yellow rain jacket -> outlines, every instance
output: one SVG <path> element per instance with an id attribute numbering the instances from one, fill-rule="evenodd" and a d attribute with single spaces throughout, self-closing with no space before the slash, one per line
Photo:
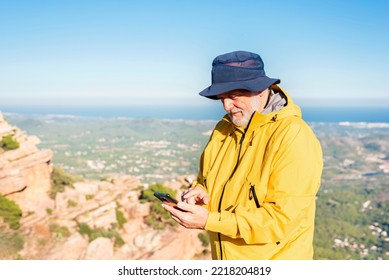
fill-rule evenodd
<path id="1" fill-rule="evenodd" d="M 246 131 L 235 127 L 226 116 L 217 124 L 202 155 L 197 183 L 207 191 L 211 198 L 207 206 L 210 212 L 205 227 L 210 236 L 213 259 L 313 259 L 313 244 L 315 205 L 316 194 L 319 188 L 323 164 L 321 146 L 310 127 L 302 120 L 300 109 L 280 87 L 272 86 L 275 92 L 280 92 L 287 98 L 287 105 L 277 112 L 265 115 L 255 112 Z"/>

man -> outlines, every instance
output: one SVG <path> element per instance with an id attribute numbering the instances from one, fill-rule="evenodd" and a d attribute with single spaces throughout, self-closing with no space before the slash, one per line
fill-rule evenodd
<path id="1" fill-rule="evenodd" d="M 179 202 L 177 206 L 186 212 L 165 204 L 162 206 L 171 213 L 173 219 L 188 228 L 206 229 L 209 233 L 213 259 L 313 259 L 313 244 L 315 205 L 316 194 L 319 188 L 323 163 L 321 145 L 310 128 L 301 118 L 301 111 L 288 94 L 278 86 L 281 80 L 269 78 L 265 74 L 263 61 L 259 55 L 249 52 L 237 51 L 218 56 L 213 60 L 212 77 L 212 85 L 199 93 L 208 98 L 221 100 L 227 115 L 217 124 L 201 157 L 199 174 L 197 180 L 182 196 L 184 202 Z"/>

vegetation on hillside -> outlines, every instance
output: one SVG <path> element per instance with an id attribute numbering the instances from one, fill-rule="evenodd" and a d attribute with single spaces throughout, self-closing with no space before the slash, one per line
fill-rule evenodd
<path id="1" fill-rule="evenodd" d="M 13 259 L 18 258 L 18 252 L 23 248 L 24 244 L 24 239 L 21 233 L 17 232 L 20 226 L 20 219 L 22 215 L 22 212 L 19 206 L 14 202 L 1 195 L 0 196 L 0 259 Z"/>
<path id="2" fill-rule="evenodd" d="M 124 213 L 117 208 L 116 209 L 115 211 L 116 213 L 117 227 L 118 225 L 119 229 L 123 229 L 124 225 L 127 221 L 127 219 L 125 217 Z"/>
<path id="3" fill-rule="evenodd" d="M 15 202 L 8 199 L 0 194 L 0 219 L 2 218 L 3 221 L 8 224 L 11 229 L 18 229 L 20 226 L 20 219 L 22 215 L 22 212 L 19 206 Z"/>
<path id="4" fill-rule="evenodd" d="M 154 196 L 154 192 L 158 192 L 167 193 L 174 197 L 176 196 L 176 191 L 169 188 L 159 183 L 148 186 L 148 188 L 143 190 L 139 198 L 141 203 L 150 202 L 150 213 L 144 222 L 155 229 L 165 229 L 166 225 L 175 226 L 178 224 L 175 221 L 171 219 L 169 212 L 162 207 L 162 203 L 159 199 Z"/>
<path id="5" fill-rule="evenodd" d="M 60 241 L 70 236 L 70 232 L 68 228 L 66 226 L 62 226 L 56 223 L 50 223 L 49 228 L 50 231 L 54 239 Z"/>
<path id="6" fill-rule="evenodd" d="M 61 168 L 56 166 L 54 166 L 51 175 L 51 188 L 49 196 L 53 199 L 55 199 L 57 193 L 60 192 L 64 192 L 66 186 L 71 187 L 73 187 L 73 182 L 74 184 L 77 180 L 78 179 L 74 177 L 65 171 Z"/>
<path id="7" fill-rule="evenodd" d="M 4 136 L 0 141 L 0 148 L 6 151 L 17 149 L 19 148 L 19 143 L 11 136 L 13 135 L 6 135 L 8 136 Z"/>
<path id="8" fill-rule="evenodd" d="M 87 235 L 89 237 L 89 241 L 92 241 L 100 237 L 104 237 L 115 240 L 114 241 L 115 248 L 116 247 L 120 247 L 125 244 L 123 239 L 121 237 L 117 230 L 113 228 L 109 229 L 99 228 L 91 228 L 88 224 L 84 223 L 80 223 L 78 226 L 79 228 L 79 233 L 83 235 Z"/>
<path id="9" fill-rule="evenodd" d="M 377 186 L 379 185 L 366 186 L 352 185 L 343 182 L 343 186 L 333 187 L 324 186 L 318 195 L 316 216 L 314 249 L 315 247 L 315 259 L 339 259 L 343 260 L 348 259 L 353 259 L 357 260 L 362 259 L 389 259 L 389 241 L 388 237 L 389 231 L 389 195 L 386 190 L 389 185 Z M 387 196 L 385 199 L 385 192 Z"/>
<path id="10" fill-rule="evenodd" d="M 198 234 L 198 237 L 204 247 L 208 247 L 210 242 L 209 236 L 206 232 L 202 232 Z"/>
<path id="11" fill-rule="evenodd" d="M 19 231 L 10 230 L 5 227 L 0 225 L 0 260 L 8 259 L 17 259 L 18 257 L 18 252 L 23 248 L 24 244 L 24 238 L 21 233 L 17 232 Z"/>

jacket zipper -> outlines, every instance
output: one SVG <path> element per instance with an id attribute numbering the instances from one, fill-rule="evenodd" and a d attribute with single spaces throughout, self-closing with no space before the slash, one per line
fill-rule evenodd
<path id="1" fill-rule="evenodd" d="M 255 203 L 257 208 L 260 208 L 260 206 L 257 195 L 256 194 L 255 187 L 256 186 L 250 183 L 250 187 L 249 198 L 250 200 L 254 199 Z"/>
<path id="2" fill-rule="evenodd" d="M 243 141 L 245 137 L 245 133 L 244 133 L 241 138 L 239 142 L 239 150 L 237 160 L 234 168 L 229 178 L 226 182 L 223 188 L 219 202 L 218 207 L 218 212 L 221 213 L 221 206 L 224 193 L 226 186 L 233 176 L 237 168 L 240 161 L 240 155 Z M 219 231 L 218 235 L 220 254 L 220 260 L 223 260 L 223 253 L 221 241 L 221 234 Z"/>

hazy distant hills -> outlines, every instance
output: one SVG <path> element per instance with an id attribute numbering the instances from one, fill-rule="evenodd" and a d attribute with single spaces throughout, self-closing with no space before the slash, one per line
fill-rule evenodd
<path id="1" fill-rule="evenodd" d="M 120 173 L 137 176 L 146 183 L 158 182 L 173 179 L 182 174 L 196 173 L 199 156 L 210 135 L 206 134 L 214 127 L 215 122 L 209 121 L 175 121 L 151 119 L 118 119 L 55 117 L 26 118 L 21 116 L 12 115 L 7 117 L 13 124 L 25 130 L 30 134 L 38 136 L 42 140 L 41 147 L 48 147 L 55 152 L 54 163 L 73 173 L 86 177 L 93 178 L 100 177 L 105 174 Z"/>

